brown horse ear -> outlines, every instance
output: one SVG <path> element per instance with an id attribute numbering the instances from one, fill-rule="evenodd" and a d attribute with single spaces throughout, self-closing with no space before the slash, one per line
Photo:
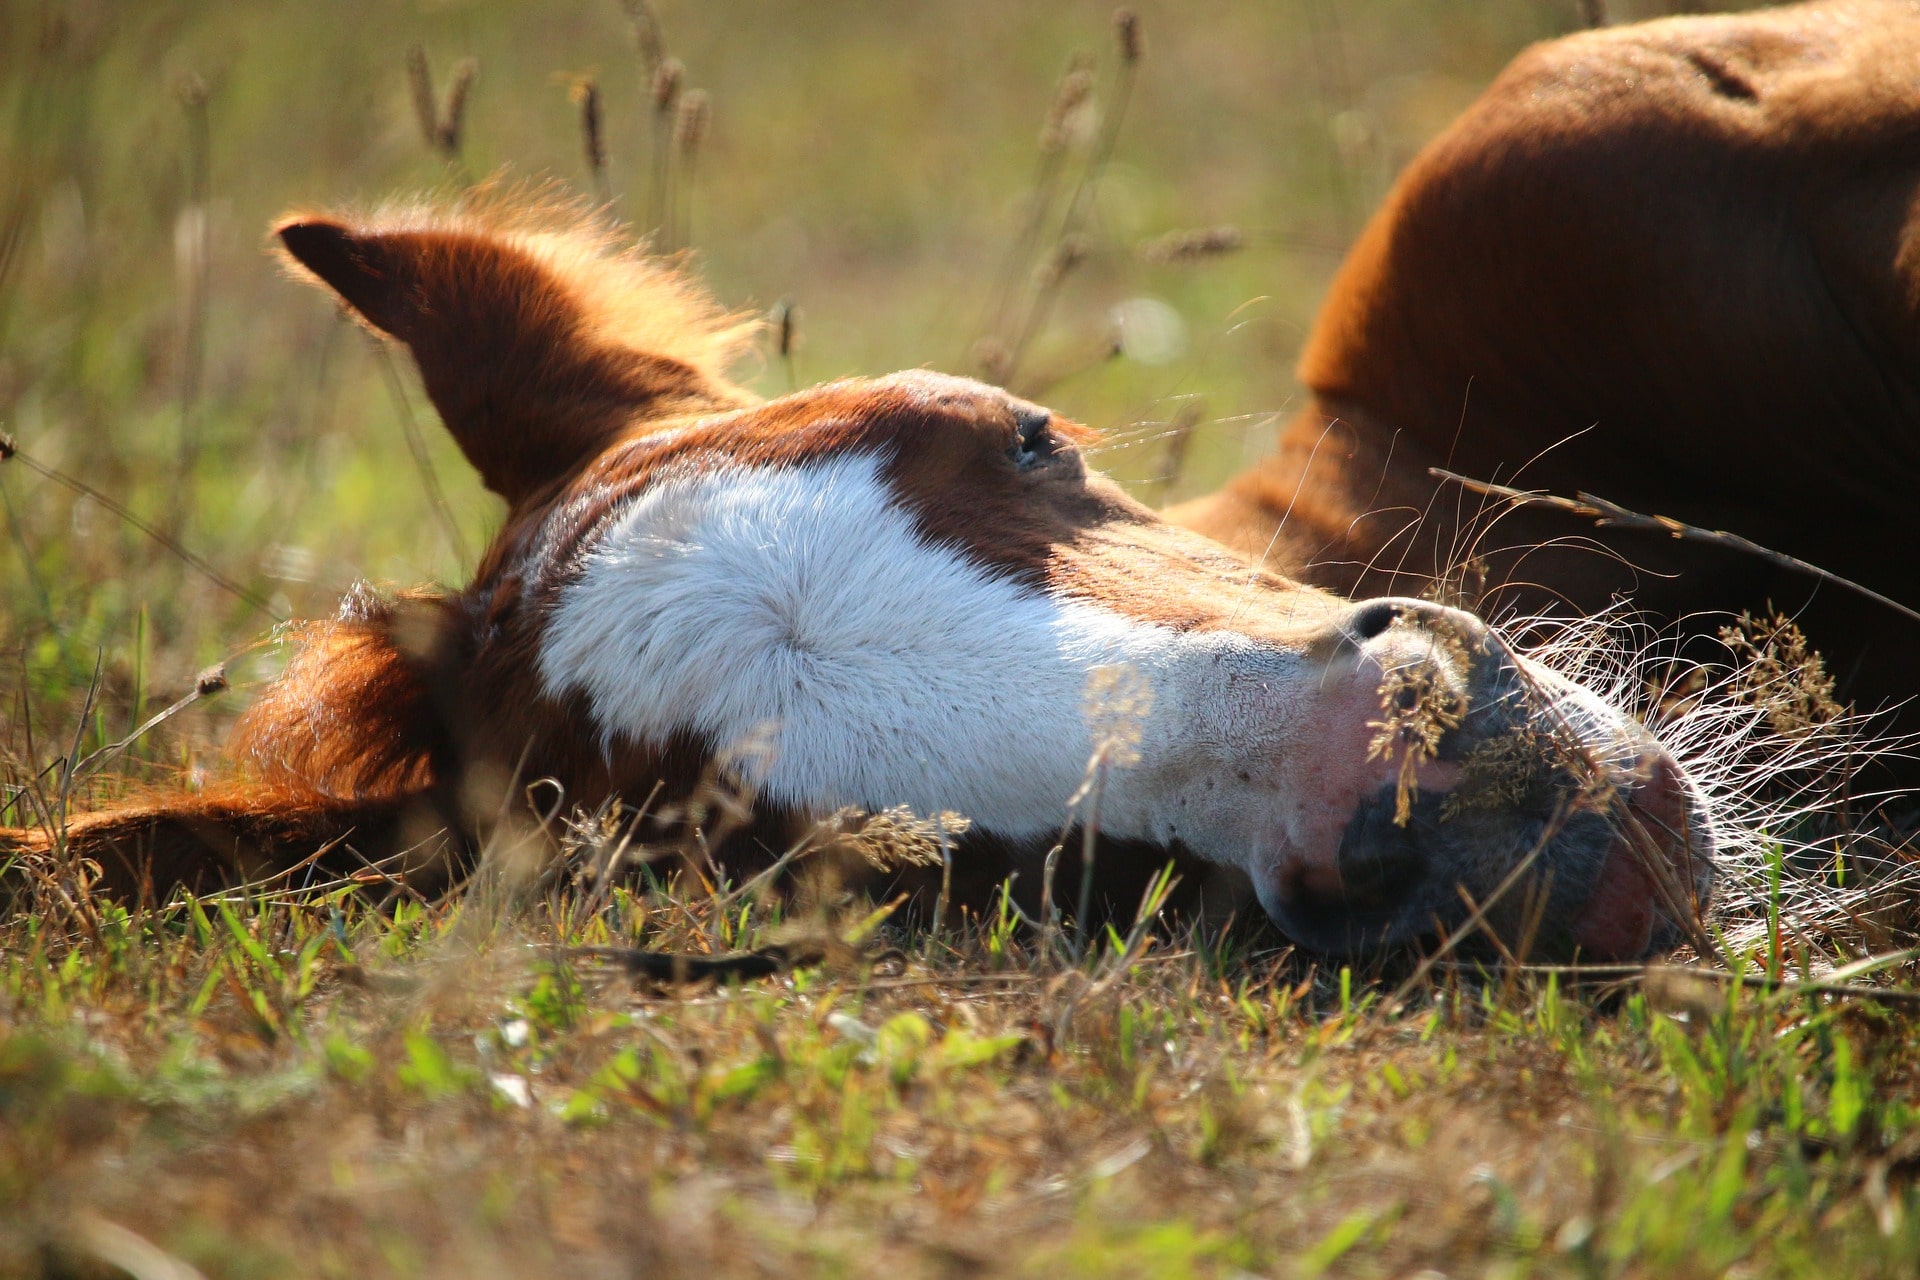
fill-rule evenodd
<path id="1" fill-rule="evenodd" d="M 610 248 L 607 235 L 587 225 L 550 220 L 542 224 L 427 211 L 359 225 L 330 217 L 294 216 L 274 229 L 296 274 L 328 287 L 369 326 L 407 345 L 442 419 L 487 486 L 514 504 L 570 472 L 620 436 L 668 415 L 735 407 L 750 399 L 724 379 L 724 368 L 752 329 L 718 311 L 692 283 L 666 266 Z"/>
<path id="2" fill-rule="evenodd" d="M 339 223 L 328 220 L 286 220 L 274 229 L 287 253 L 301 267 L 329 287 L 371 325 L 391 335 L 404 338 L 401 328 L 416 308 L 406 296 L 405 284 L 396 281 L 394 265 L 378 237 L 359 237 Z"/>

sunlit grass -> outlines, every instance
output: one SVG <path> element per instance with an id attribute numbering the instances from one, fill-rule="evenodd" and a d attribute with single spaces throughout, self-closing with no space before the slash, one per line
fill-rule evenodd
<path id="1" fill-rule="evenodd" d="M 346 892 L 310 901 L 191 900 L 138 918 L 105 906 L 84 923 L 16 918 L 0 944 L 0 1257 L 9 1271 L 105 1258 L 101 1223 L 215 1274 L 444 1274 L 651 1265 L 724 1274 L 945 1274 L 955 1266 L 1021 1274 L 1405 1274 L 1420 1267 L 1587 1275 L 1792 1274 L 1904 1275 L 1920 1239 L 1910 1165 L 1920 1144 L 1920 1063 L 1909 1006 L 1693 977 L 1571 993 L 1560 975 L 1446 973 L 1402 998 L 1392 973 L 1316 968 L 1288 954 L 1241 956 L 1224 976 L 1202 942 L 1165 939 L 1118 967 L 1111 945 L 1080 964 L 1045 957 L 984 921 L 945 936 L 888 937 L 889 959 L 731 987 L 638 988 L 577 948 L 635 942 L 697 951 L 707 944 L 711 896 L 620 891 L 590 916 L 564 891 L 477 921 L 458 903 L 371 909 Z M 764 942 L 778 910 L 740 914 L 737 945 Z"/>
<path id="2" fill-rule="evenodd" d="M 757 983 L 667 991 L 635 984 L 584 948 L 751 949 L 792 935 L 788 905 L 647 880 L 594 895 L 561 887 L 511 900 L 377 901 L 359 891 L 184 901 L 138 915 L 94 899 L 66 866 L 0 927 L 0 1274 L 485 1275 L 501 1274 L 1907 1276 L 1920 1249 L 1920 1044 L 1909 998 L 1819 991 L 1851 957 L 1797 933 L 1777 846 L 1722 973 L 1580 979 L 1559 973 L 1331 969 L 1246 939 L 1113 932 L 1080 956 L 1001 911 L 936 932 L 861 935 L 823 964 Z M 164 4 L 0 6 L 0 245 L 0 425 L 27 451 L 157 523 L 182 510 L 181 541 L 269 605 L 250 608 L 93 502 L 0 462 L 0 636 L 7 662 L 0 825 L 37 820 L 26 795 L 187 692 L 204 666 L 228 659 L 237 689 L 195 702 L 71 794 L 79 808 L 146 786 L 194 785 L 249 683 L 272 670 L 271 615 L 323 615 L 353 579 L 458 582 L 466 568 L 423 493 L 379 359 L 357 328 L 276 276 L 261 237 L 287 206 L 371 200 L 458 180 L 414 127 L 405 50 L 420 43 L 442 83 L 461 57 L 480 60 L 459 151 L 467 172 L 554 173 L 589 188 L 570 88 L 592 74 L 604 104 L 607 190 L 626 218 L 646 208 L 652 125 L 620 6 Z M 1400 163 L 1522 43 L 1573 24 L 1573 3 L 1218 4 L 1145 9 L 1146 57 L 1075 266 L 1023 365 L 1030 391 L 1111 435 L 1096 461 L 1154 499 L 1202 491 L 1242 465 L 1294 401 L 1290 364 L 1339 251 Z M 1076 47 L 1108 57 L 1108 4 L 662 4 L 672 50 L 714 104 L 690 211 L 695 258 L 729 304 L 796 306 L 797 346 L 746 372 L 760 390 L 923 364 L 965 373 L 1035 166 L 1035 137 Z M 499 516 L 407 382 L 447 504 L 469 549 Z M 1172 310 L 1180 342 L 1110 358 L 1112 308 L 1144 297 Z M 1224 222 L 1247 229 L 1241 252 L 1161 264 L 1136 251 L 1151 236 Z M 1916 965 L 1899 952 L 1836 983 L 1911 992 Z M 206 83 L 207 198 L 192 184 L 194 75 Z M 204 302 L 182 283 L 200 233 L 208 251 Z M 867 907 L 843 904 L 808 929 L 852 933 Z M 183 393 L 195 326 L 205 331 L 198 391 Z M 190 473 L 178 467 L 187 415 L 201 442 Z"/>

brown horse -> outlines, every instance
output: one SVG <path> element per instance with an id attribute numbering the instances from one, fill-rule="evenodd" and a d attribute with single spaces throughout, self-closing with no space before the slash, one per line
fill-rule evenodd
<path id="1" fill-rule="evenodd" d="M 445 425 L 509 514 L 464 591 L 389 599 L 356 592 L 335 621 L 306 628 L 304 648 L 240 723 L 234 749 L 249 771 L 224 791 L 82 817 L 65 836 L 125 893 L 255 873 L 325 850 L 333 860 L 380 857 L 442 827 L 467 851 L 484 841 L 513 779 L 555 779 L 569 804 L 595 808 L 619 796 L 665 814 L 722 761 L 758 791 L 754 819 L 715 853 L 732 868 L 763 859 L 821 816 L 848 806 L 965 815 L 953 857 L 962 876 L 1033 867 L 1070 821 L 1092 758 L 1105 762 L 1097 829 L 1103 853 L 1181 856 L 1245 877 L 1272 919 L 1303 944 L 1352 953 L 1459 928 L 1477 902 L 1491 927 L 1544 953 L 1635 958 L 1671 946 L 1692 928 L 1713 883 L 1711 817 L 1674 758 L 1637 724 L 1584 689 L 1534 667 L 1473 615 L 1408 598 L 1351 601 L 1248 566 L 1216 543 L 1164 521 L 1084 465 L 1085 429 L 989 386 L 924 372 L 834 383 L 759 404 L 723 377 L 746 332 L 686 280 L 612 245 L 572 214 L 498 204 L 350 219 L 300 215 L 277 228 L 290 264 L 412 352 Z M 47 835 L 13 832 L 11 843 L 44 849 Z"/>
<path id="2" fill-rule="evenodd" d="M 1920 93 L 1920 6 L 1895 0 L 1830 0 L 1761 13 L 1679 18 L 1570 36 L 1524 52 L 1467 112 L 1414 160 L 1344 263 L 1307 344 L 1299 372 L 1314 401 L 1283 428 L 1277 452 L 1217 494 L 1169 512 L 1174 519 L 1340 593 L 1419 592 L 1438 572 L 1478 555 L 1493 589 L 1483 609 L 1592 613 L 1623 597 L 1656 618 L 1774 606 L 1794 613 L 1863 703 L 1911 696 L 1917 627 L 1898 614 L 1753 556 L 1639 530 L 1604 529 L 1560 511 L 1490 505 L 1430 475 L 1431 467 L 1568 495 L 1584 490 L 1632 509 L 1732 532 L 1920 606 L 1920 505 Z"/>

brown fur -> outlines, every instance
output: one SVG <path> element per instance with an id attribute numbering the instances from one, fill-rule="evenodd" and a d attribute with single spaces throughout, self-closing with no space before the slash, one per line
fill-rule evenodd
<path id="1" fill-rule="evenodd" d="M 1741 534 L 1920 606 L 1915 480 L 1920 478 L 1920 213 L 1920 6 L 1890 0 L 1831 0 L 1769 12 L 1666 20 L 1576 35 L 1524 52 L 1465 115 L 1413 161 L 1338 273 L 1300 364 L 1314 403 L 1283 428 L 1277 453 L 1215 495 L 1170 512 L 1173 518 L 1344 594 L 1415 590 L 1471 552 L 1486 555 L 1495 608 L 1598 610 L 1618 592 L 1655 615 L 1815 602 L 1805 624 L 1869 700 L 1908 693 L 1915 629 L 1896 616 L 1748 557 L 1641 533 L 1602 530 L 1560 513 L 1520 510 L 1477 541 L 1474 520 L 1484 503 L 1429 477 L 1430 466 L 1569 495 L 1587 490 L 1627 506 Z"/>
<path id="2" fill-rule="evenodd" d="M 722 312 L 692 280 L 618 244 L 612 232 L 569 203 L 533 200 L 524 193 L 483 192 L 452 208 L 431 206 L 385 211 L 353 225 L 325 215 L 291 215 L 274 227 L 292 275 L 334 288 L 364 322 L 409 347 L 442 419 L 488 486 L 513 504 L 579 465 L 637 419 L 735 408 L 753 401 L 723 375 L 754 334 L 754 323 Z"/>

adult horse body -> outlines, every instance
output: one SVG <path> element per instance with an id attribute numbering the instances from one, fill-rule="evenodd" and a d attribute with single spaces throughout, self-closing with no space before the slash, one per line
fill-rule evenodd
<path id="1" fill-rule="evenodd" d="M 251 872 L 337 842 L 370 857 L 404 845 L 423 819 L 479 842 L 513 778 L 554 778 L 571 805 L 682 799 L 739 742 L 759 741 L 732 765 L 759 791 L 755 817 L 722 858 L 781 848 L 798 828 L 845 806 L 960 812 L 973 823 L 954 853 L 962 869 L 1036 860 L 1054 840 L 1095 751 L 1111 761 L 1097 826 L 1100 840 L 1242 871 L 1268 913 L 1296 939 L 1333 953 L 1364 950 L 1458 927 L 1477 901 L 1492 928 L 1548 952 L 1631 958 L 1674 945 L 1691 927 L 1712 886 L 1712 821 L 1674 759 L 1642 728 L 1585 691 L 1533 667 L 1472 615 L 1407 598 L 1352 602 L 1246 565 L 1217 544 L 1160 519 L 1082 463 L 1083 429 L 982 384 L 925 373 L 840 382 L 759 404 L 722 377 L 741 333 L 685 281 L 548 211 L 471 207 L 352 220 L 302 216 L 278 228 L 295 271 L 332 289 L 367 325 L 407 345 L 450 432 L 509 513 L 464 591 L 391 600 L 357 592 L 336 621 L 312 627 L 284 676 L 249 709 L 234 744 L 254 774 L 228 791 L 81 818 L 66 837 L 128 887 Z M 1103 683 L 1126 695 L 1087 705 Z"/>
<path id="2" fill-rule="evenodd" d="M 1299 372 L 1314 402 L 1284 427 L 1276 453 L 1218 493 L 1170 512 L 1171 517 L 1337 592 L 1412 591 L 1472 554 L 1488 569 L 1492 610 L 1599 612 L 1621 597 L 1658 619 L 1774 605 L 1793 611 L 1864 702 L 1910 696 L 1916 627 L 1887 610 L 1745 554 L 1635 531 L 1596 529 L 1561 512 L 1523 507 L 1486 522 L 1487 503 L 1441 485 L 1429 467 L 1570 495 L 1585 490 L 1628 507 L 1746 536 L 1911 604 L 1920 604 L 1915 484 L 1920 478 L 1920 93 L 1920 5 L 1894 0 L 1829 0 L 1767 12 L 1669 19 L 1572 36 L 1530 49 L 1410 165 L 1341 268 L 1305 349 Z"/>

